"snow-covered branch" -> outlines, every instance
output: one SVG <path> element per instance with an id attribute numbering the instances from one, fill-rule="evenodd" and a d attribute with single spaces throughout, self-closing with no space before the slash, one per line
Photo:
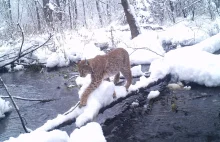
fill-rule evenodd
<path id="1" fill-rule="evenodd" d="M 47 40 L 42 44 L 36 47 L 37 46 L 33 46 L 23 51 L 19 52 L 19 55 L 17 56 L 12 57 L 7 60 L 10 60 L 6 63 L 0 66 L 0 68 L 4 68 L 4 67 L 13 63 L 18 60 L 22 57 L 23 57 L 28 54 L 33 52 L 38 49 L 42 47 L 47 44 L 52 37 L 52 35 L 50 34 Z M 22 46 L 20 49 L 21 51 Z"/>

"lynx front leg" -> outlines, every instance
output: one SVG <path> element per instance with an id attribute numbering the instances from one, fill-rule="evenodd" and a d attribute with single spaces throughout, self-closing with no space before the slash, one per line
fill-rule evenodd
<path id="1" fill-rule="evenodd" d="M 86 88 L 86 89 L 82 95 L 80 101 L 80 107 L 85 106 L 86 106 L 89 95 L 100 85 L 102 80 L 98 81 L 89 83 L 91 84 Z"/>
<path id="2" fill-rule="evenodd" d="M 118 82 L 120 78 L 120 72 L 116 74 L 114 78 L 114 84 L 116 85 Z"/>

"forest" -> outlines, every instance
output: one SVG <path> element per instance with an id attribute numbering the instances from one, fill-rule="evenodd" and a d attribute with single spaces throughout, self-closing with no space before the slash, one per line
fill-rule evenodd
<path id="1" fill-rule="evenodd" d="M 219 119 L 220 97 L 219 93 L 220 87 L 220 67 L 219 63 L 220 57 L 220 0 L 0 0 L 0 141 L 11 142 L 18 141 L 27 142 L 34 140 L 45 142 L 53 141 L 76 142 L 105 142 L 118 141 L 122 142 L 155 141 L 218 141 L 220 137 L 220 126 Z M 128 89 L 122 85 L 127 81 L 123 75 L 118 74 L 119 78 L 118 84 L 114 84 L 112 78 L 107 81 L 103 79 L 97 87 L 91 93 L 86 106 L 81 108 L 79 104 L 83 93 L 92 81 L 91 76 L 93 72 L 84 77 L 80 77 L 78 62 L 82 60 L 92 60 L 98 55 L 104 56 L 116 48 L 124 48 L 129 56 L 131 70 L 132 82 Z"/>

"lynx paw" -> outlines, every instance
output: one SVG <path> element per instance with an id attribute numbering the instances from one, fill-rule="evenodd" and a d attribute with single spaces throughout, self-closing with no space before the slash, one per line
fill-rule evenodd
<path id="1" fill-rule="evenodd" d="M 116 94 L 114 90 L 113 97 L 114 98 L 116 98 Z"/>
<path id="2" fill-rule="evenodd" d="M 84 101 L 80 101 L 79 108 L 81 108 L 85 106 L 86 106 L 86 102 Z"/>

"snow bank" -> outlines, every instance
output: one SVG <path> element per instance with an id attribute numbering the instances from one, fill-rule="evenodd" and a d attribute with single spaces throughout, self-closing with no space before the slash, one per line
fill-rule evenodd
<path id="1" fill-rule="evenodd" d="M 10 139 L 5 141 L 6 142 L 70 142 L 69 139 L 70 141 L 68 134 L 66 132 L 58 130 L 54 130 L 49 132 L 41 131 L 34 131 L 30 133 L 20 134 L 22 135 L 20 135 L 16 138 L 11 137 Z"/>
<path id="2" fill-rule="evenodd" d="M 137 65 L 139 66 L 135 66 L 131 68 L 132 75 L 133 77 L 141 75 L 145 75 L 144 74 L 141 69 L 141 65 Z"/>
<path id="3" fill-rule="evenodd" d="M 97 123 L 96 122 L 93 122 L 89 123 L 85 126 L 82 127 L 78 129 L 76 129 L 71 133 L 70 137 L 70 141 L 73 142 L 106 142 L 105 138 L 103 134 L 101 126 Z"/>
<path id="4" fill-rule="evenodd" d="M 180 49 L 172 50 L 165 55 L 164 59 L 159 59 L 153 62 L 152 63 L 149 70 L 151 72 L 151 76 L 144 82 L 141 80 L 135 84 L 142 84 L 142 87 L 149 85 L 145 82 L 149 82 L 149 80 L 157 80 L 164 77 L 169 73 L 173 75 L 178 77 L 179 80 L 181 80 L 198 83 L 199 84 L 204 85 L 208 87 L 219 86 L 220 84 L 220 65 L 218 61 L 220 60 L 220 56 L 218 55 L 214 55 L 204 51 L 194 50 L 188 50 L 188 48 L 182 48 Z"/>
<path id="5" fill-rule="evenodd" d="M 202 29 L 199 29 L 198 27 L 190 25 L 189 22 L 182 22 L 180 23 L 179 23 L 166 29 L 166 30 L 160 33 L 159 34 L 159 38 L 161 42 L 164 42 L 169 43 L 169 42 L 173 44 L 180 44 L 182 46 L 192 45 L 200 42 L 210 37 L 208 33 Z"/>
<path id="6" fill-rule="evenodd" d="M 220 86 L 220 72 L 217 71 L 220 70 L 220 65 L 218 61 L 220 60 L 220 55 L 215 55 L 207 52 L 212 52 L 219 50 L 220 40 L 219 41 L 220 35 L 220 34 L 218 34 L 200 43 L 195 45 L 177 49 L 171 51 L 165 54 L 164 58 L 161 58 L 154 61 L 151 64 L 149 71 L 151 74 L 149 78 L 143 77 L 145 76 L 140 77 L 140 80 L 136 82 L 136 84 L 130 86 L 129 91 L 132 91 L 137 90 L 142 87 L 146 87 L 149 83 L 156 81 L 159 79 L 164 78 L 167 74 L 171 74 L 178 77 L 179 80 L 181 80 L 198 83 L 199 84 L 207 86 L 207 87 Z M 190 88 L 191 87 L 187 87 L 183 89 L 189 90 Z"/>
<path id="7" fill-rule="evenodd" d="M 194 51 L 186 49 L 182 48 L 184 49 L 180 49 L 172 51 L 166 54 L 163 62 L 169 66 L 170 68 L 170 73 L 174 75 L 178 75 L 179 79 L 182 80 L 193 82 L 210 87 L 213 86 L 219 86 L 220 84 L 220 71 L 219 73 L 220 68 L 219 59 L 220 61 L 220 56 L 211 54 L 204 51 Z"/>
<path id="8" fill-rule="evenodd" d="M 9 102 L 4 100 L 0 97 L 0 118 L 4 118 L 5 117 L 5 113 L 10 112 L 12 109 L 12 107 L 11 107 Z"/>
<path id="9" fill-rule="evenodd" d="M 216 35 L 211 37 L 212 38 L 209 38 L 195 45 L 187 47 L 189 48 L 197 50 L 200 50 L 205 51 L 210 53 L 214 53 L 214 52 L 219 50 L 220 48 L 220 39 L 219 41 L 220 37 L 220 33 Z"/>

